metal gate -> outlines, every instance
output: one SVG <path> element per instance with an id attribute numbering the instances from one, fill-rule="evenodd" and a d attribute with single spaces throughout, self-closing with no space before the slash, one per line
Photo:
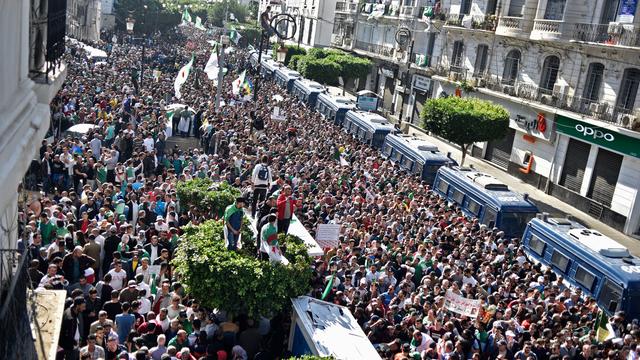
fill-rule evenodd
<path id="1" fill-rule="evenodd" d="M 572 138 L 569 140 L 563 168 L 559 183 L 562 186 L 577 193 L 580 193 L 591 145 L 587 143 Z"/>
<path id="2" fill-rule="evenodd" d="M 509 128 L 506 136 L 500 140 L 492 141 L 488 142 L 487 146 L 487 150 L 485 155 L 485 159 L 502 168 L 507 169 L 509 163 L 515 135 L 515 130 L 510 128 Z"/>
<path id="3" fill-rule="evenodd" d="M 623 156 L 601 148 L 598 149 L 598 153 L 587 197 L 607 207 L 610 207 L 617 182 L 623 158 Z"/>

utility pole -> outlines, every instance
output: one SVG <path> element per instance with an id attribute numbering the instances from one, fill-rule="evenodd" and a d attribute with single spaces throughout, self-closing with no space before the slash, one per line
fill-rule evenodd
<path id="1" fill-rule="evenodd" d="M 229 37 L 223 34 L 220 38 L 220 42 L 221 46 L 219 49 L 218 60 L 219 58 L 218 65 L 219 70 L 218 73 L 218 82 L 215 103 L 215 107 L 219 112 L 220 108 L 220 105 L 222 93 L 224 69 L 225 61 L 224 57 L 225 55 L 225 49 L 229 42 Z"/>

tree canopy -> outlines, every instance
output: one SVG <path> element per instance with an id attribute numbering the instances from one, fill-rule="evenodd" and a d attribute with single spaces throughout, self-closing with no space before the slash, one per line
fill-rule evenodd
<path id="1" fill-rule="evenodd" d="M 338 85 L 339 81 L 338 78 L 342 77 L 345 83 L 350 79 L 354 79 L 366 77 L 370 70 L 372 63 L 369 59 L 355 56 L 339 50 L 315 48 L 309 49 L 305 55 L 293 50 L 295 47 L 289 47 L 285 64 L 301 73 L 304 77 L 324 84 L 333 85 Z"/>
<path id="2" fill-rule="evenodd" d="M 500 139 L 504 137 L 508 129 L 509 119 L 509 113 L 501 106 L 488 101 L 472 98 L 462 98 L 454 96 L 426 100 L 421 114 L 424 129 L 444 138 L 460 146 L 462 150 L 462 156 L 461 165 L 463 165 L 468 147 L 475 142 L 482 142 Z"/>

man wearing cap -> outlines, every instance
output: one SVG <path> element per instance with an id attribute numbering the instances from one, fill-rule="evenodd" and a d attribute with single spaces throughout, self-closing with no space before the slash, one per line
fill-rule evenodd
<path id="1" fill-rule="evenodd" d="M 237 251 L 237 244 L 240 238 L 240 233 L 244 212 L 243 207 L 246 200 L 242 197 L 238 197 L 234 204 L 229 205 L 225 210 L 224 216 L 225 234 L 225 240 L 228 250 Z"/>
<path id="2" fill-rule="evenodd" d="M 84 271 L 95 263 L 94 259 L 84 254 L 83 253 L 83 248 L 77 245 L 72 252 L 64 256 L 63 261 L 62 269 L 66 275 L 66 279 L 68 280 L 70 284 L 74 284 L 78 282 L 81 275 L 84 275 Z"/>
<path id="3" fill-rule="evenodd" d="M 127 302 L 131 303 L 136 300 L 137 300 L 138 296 L 138 293 L 137 284 L 135 280 L 129 280 L 127 288 L 121 290 L 119 297 L 119 301 L 122 303 Z"/>

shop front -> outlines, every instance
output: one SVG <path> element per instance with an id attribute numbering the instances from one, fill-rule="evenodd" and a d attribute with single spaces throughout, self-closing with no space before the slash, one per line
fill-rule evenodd
<path id="1" fill-rule="evenodd" d="M 561 115 L 555 115 L 556 131 L 560 134 L 554 167 L 555 178 L 549 189 L 550 193 L 599 220 L 625 233 L 632 234 L 638 233 L 640 209 L 638 188 L 640 184 L 640 133 L 636 136 L 630 131 L 626 134 L 616 128 L 603 127 Z"/>

